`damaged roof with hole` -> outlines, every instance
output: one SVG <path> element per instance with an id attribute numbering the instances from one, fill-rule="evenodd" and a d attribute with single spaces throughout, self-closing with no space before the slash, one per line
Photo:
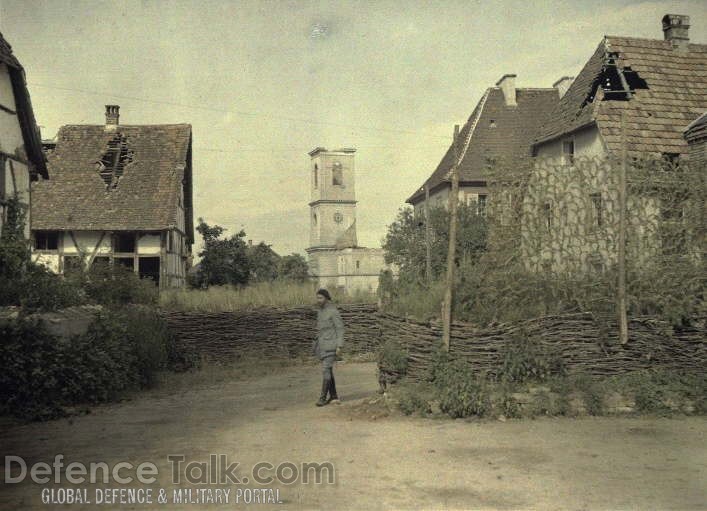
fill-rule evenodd
<path id="1" fill-rule="evenodd" d="M 707 44 L 687 44 L 685 49 L 674 48 L 670 40 L 662 40 L 606 36 L 567 91 L 556 105 L 538 133 L 536 146 L 589 126 L 596 125 L 609 151 L 619 152 L 621 135 L 620 124 L 621 111 L 625 111 L 627 152 L 637 154 L 673 153 L 682 154 L 687 152 L 687 145 L 683 137 L 685 126 L 698 117 L 707 109 Z M 626 85 L 631 93 L 626 95 Z"/>
<path id="2" fill-rule="evenodd" d="M 558 91 L 554 88 L 516 88 L 516 106 L 507 106 L 502 91 L 499 87 L 488 88 L 488 97 L 482 108 L 481 99 L 460 132 L 460 151 L 474 119 L 479 116 L 479 121 L 472 135 L 467 153 L 461 163 L 459 171 L 460 184 L 475 182 L 486 182 L 485 171 L 489 159 L 510 164 L 521 164 L 531 157 L 531 146 L 536 134 L 537 127 L 558 100 Z M 433 173 L 426 181 L 406 202 L 415 204 L 425 199 L 424 187 L 429 184 L 430 194 L 449 183 L 447 176 L 454 162 L 454 146 L 452 142 Z"/>
<path id="3" fill-rule="evenodd" d="M 35 183 L 32 189 L 31 218 L 32 229 L 47 230 L 163 230 L 177 225 L 177 210 L 184 181 L 187 237 L 194 238 L 191 216 L 191 152 L 192 130 L 189 124 L 170 125 L 117 125 L 110 131 L 103 125 L 66 125 L 59 130 L 55 147 L 48 156 L 48 165 L 52 179 Z"/>

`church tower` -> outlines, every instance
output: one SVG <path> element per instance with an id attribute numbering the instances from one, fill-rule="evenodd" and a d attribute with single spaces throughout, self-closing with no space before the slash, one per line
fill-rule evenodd
<path id="1" fill-rule="evenodd" d="M 357 247 L 356 226 L 356 216 L 354 148 L 346 148 L 333 150 L 317 147 L 309 153 L 310 159 L 310 242 L 307 251 L 309 255 L 310 275 L 318 279 L 321 286 L 335 286 L 338 273 L 337 264 L 338 250 Z"/>

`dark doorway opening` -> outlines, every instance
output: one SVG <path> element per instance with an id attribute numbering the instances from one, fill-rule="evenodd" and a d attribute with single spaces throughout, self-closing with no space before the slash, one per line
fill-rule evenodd
<path id="1" fill-rule="evenodd" d="M 139 267 L 138 269 L 140 278 L 147 278 L 153 280 L 155 284 L 159 284 L 160 270 L 160 257 L 140 257 L 139 260 Z"/>

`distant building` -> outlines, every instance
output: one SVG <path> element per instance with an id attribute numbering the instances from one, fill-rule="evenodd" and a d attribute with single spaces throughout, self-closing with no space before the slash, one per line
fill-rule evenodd
<path id="1" fill-rule="evenodd" d="M 13 54 L 11 47 L 0 33 L 0 233 L 6 221 L 8 200 L 16 196 L 20 203 L 28 207 L 30 203 L 30 182 L 41 176 L 48 180 L 48 174 L 42 149 L 40 134 L 35 119 L 28 91 L 26 86 L 24 70 Z M 29 216 L 25 225 L 25 235 L 29 238 Z"/>
<path id="2" fill-rule="evenodd" d="M 460 132 L 460 150 L 466 139 L 470 136 L 468 149 L 459 169 L 459 199 L 465 203 L 476 202 L 481 212 L 485 211 L 488 198 L 487 171 L 490 164 L 514 168 L 527 165 L 531 158 L 531 148 L 538 128 L 559 98 L 559 93 L 571 79 L 566 78 L 557 82 L 553 88 L 515 88 L 516 74 L 506 74 L 498 81 L 495 87 L 488 88 Z M 454 144 L 452 143 L 433 173 L 406 201 L 414 207 L 417 216 L 424 207 L 427 189 L 429 189 L 430 206 L 446 206 L 451 185 L 450 172 L 454 162 Z"/>
<path id="3" fill-rule="evenodd" d="M 310 245 L 307 251 L 309 258 L 309 270 L 311 277 L 317 281 L 319 286 L 331 289 L 337 289 L 352 293 L 359 291 L 372 292 L 377 290 L 379 274 L 385 267 L 383 250 L 378 248 L 367 248 L 358 246 L 356 228 L 356 214 L 354 149 L 329 150 L 319 147 L 309 153 L 311 160 Z"/>
<path id="4" fill-rule="evenodd" d="M 34 183 L 32 194 L 32 231 L 34 259 L 58 273 L 89 267 L 96 261 L 123 265 L 144 278 L 151 278 L 162 287 L 183 287 L 191 261 L 191 249 L 194 239 L 192 200 L 192 130 L 189 124 L 161 125 L 119 125 L 119 106 L 107 105 L 104 125 L 67 125 L 60 128 L 55 142 L 46 145 L 50 172 L 56 179 Z"/>

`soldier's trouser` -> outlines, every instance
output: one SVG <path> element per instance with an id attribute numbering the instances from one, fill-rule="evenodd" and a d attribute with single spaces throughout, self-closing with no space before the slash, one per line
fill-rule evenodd
<path id="1" fill-rule="evenodd" d="M 336 358 L 335 353 L 324 357 L 322 361 L 323 380 L 322 385 L 322 396 L 325 400 L 328 392 L 330 399 L 337 399 L 337 394 L 333 372 L 333 368 Z"/>

